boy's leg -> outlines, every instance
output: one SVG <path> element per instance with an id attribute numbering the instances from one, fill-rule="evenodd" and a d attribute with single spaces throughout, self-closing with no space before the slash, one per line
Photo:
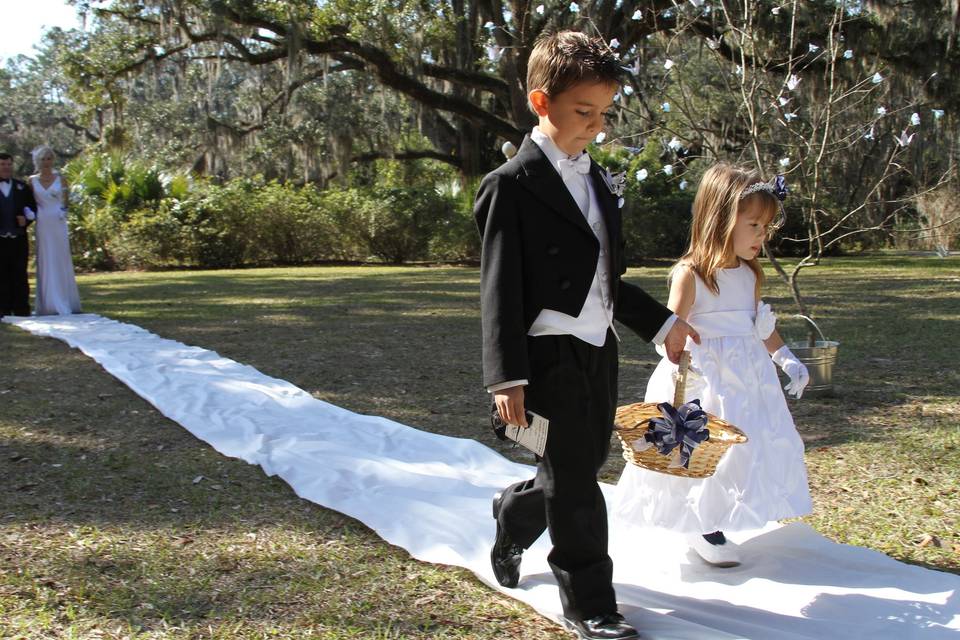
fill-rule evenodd
<path id="1" fill-rule="evenodd" d="M 612 563 L 607 552 L 607 517 L 605 503 L 597 481 L 597 473 L 607 457 L 616 399 L 617 351 L 615 338 L 609 334 L 605 346 L 598 349 L 570 336 L 552 336 L 532 339 L 551 345 L 550 353 L 541 353 L 542 361 L 538 378 L 532 379 L 527 394 L 527 407 L 550 419 L 550 430 L 545 457 L 540 463 L 531 492 L 541 491 L 553 547 L 548 559 L 560 585 L 561 600 L 566 618 L 581 620 L 616 611 L 616 602 L 612 584 Z"/>

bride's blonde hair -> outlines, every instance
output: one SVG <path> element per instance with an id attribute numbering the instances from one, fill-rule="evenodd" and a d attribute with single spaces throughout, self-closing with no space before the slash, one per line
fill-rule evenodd
<path id="1" fill-rule="evenodd" d="M 711 290 L 718 294 L 717 272 L 736 258 L 733 245 L 733 232 L 739 212 L 758 205 L 766 223 L 773 221 L 779 213 L 779 202 L 773 194 L 762 189 L 740 199 L 746 187 L 762 181 L 756 171 L 720 162 L 706 171 L 700 183 L 694 200 L 689 247 L 670 272 L 671 279 L 676 270 L 684 267 L 692 269 Z M 745 262 L 755 272 L 758 292 L 763 279 L 763 270 L 757 257 Z"/>
<path id="2" fill-rule="evenodd" d="M 45 156 L 50 155 L 55 161 L 57 156 L 53 149 L 48 145 L 44 144 L 37 147 L 31 152 L 32 159 L 34 166 L 35 172 L 39 173 L 40 169 L 40 162 Z"/>

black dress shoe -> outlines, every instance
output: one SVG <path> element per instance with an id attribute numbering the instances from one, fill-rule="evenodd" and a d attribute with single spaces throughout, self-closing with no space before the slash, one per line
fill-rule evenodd
<path id="1" fill-rule="evenodd" d="M 500 585 L 509 588 L 515 588 L 519 581 L 519 570 L 523 548 L 513 542 L 501 526 L 498 518 L 501 506 L 502 496 L 499 492 L 493 499 L 493 516 L 497 523 L 495 540 L 491 552 L 491 563 L 494 574 Z"/>
<path id="2" fill-rule="evenodd" d="M 583 620 L 575 620 L 564 617 L 564 622 L 567 628 L 575 632 L 580 639 L 585 640 L 642 640 L 642 636 L 630 625 L 624 619 L 619 613 L 610 613 Z"/>

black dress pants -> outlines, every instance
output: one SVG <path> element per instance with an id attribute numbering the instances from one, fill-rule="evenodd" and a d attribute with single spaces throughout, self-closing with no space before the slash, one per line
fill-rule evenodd
<path id="1" fill-rule="evenodd" d="M 503 492 L 499 522 L 514 542 L 527 549 L 547 528 L 553 544 L 548 561 L 558 581 L 564 613 L 568 618 L 582 620 L 617 610 L 612 580 L 612 562 L 608 555 L 608 531 L 606 506 L 596 477 L 609 452 L 617 395 L 618 356 L 616 337 L 608 330 L 604 347 L 595 347 L 570 335 L 528 337 L 528 347 L 531 375 L 525 394 L 526 408 L 547 418 L 550 422 L 545 454 L 538 461 L 537 475 L 532 479 L 509 486 Z"/>
<path id="2" fill-rule="evenodd" d="M 0 316 L 11 315 L 30 316 L 29 293 L 29 286 L 27 273 L 28 253 L 28 239 L 26 235 L 13 238 L 0 238 Z"/>

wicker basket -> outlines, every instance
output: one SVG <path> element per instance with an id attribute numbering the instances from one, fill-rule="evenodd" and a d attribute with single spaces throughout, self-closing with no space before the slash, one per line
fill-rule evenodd
<path id="1" fill-rule="evenodd" d="M 623 457 L 628 462 L 649 470 L 679 476 L 694 478 L 704 478 L 713 475 L 721 458 L 728 448 L 747 441 L 746 435 L 735 426 L 710 414 L 707 426 L 710 434 L 709 439 L 699 444 L 691 454 L 688 468 L 674 464 L 678 449 L 671 455 L 661 455 L 653 445 L 643 451 L 638 451 L 633 447 L 633 443 L 644 438 L 650 419 L 662 415 L 656 403 L 636 403 L 619 407 L 616 412 L 615 427 L 623 449 Z M 683 351 L 676 379 L 674 406 L 678 407 L 684 402 L 690 355 L 688 351 Z"/>

